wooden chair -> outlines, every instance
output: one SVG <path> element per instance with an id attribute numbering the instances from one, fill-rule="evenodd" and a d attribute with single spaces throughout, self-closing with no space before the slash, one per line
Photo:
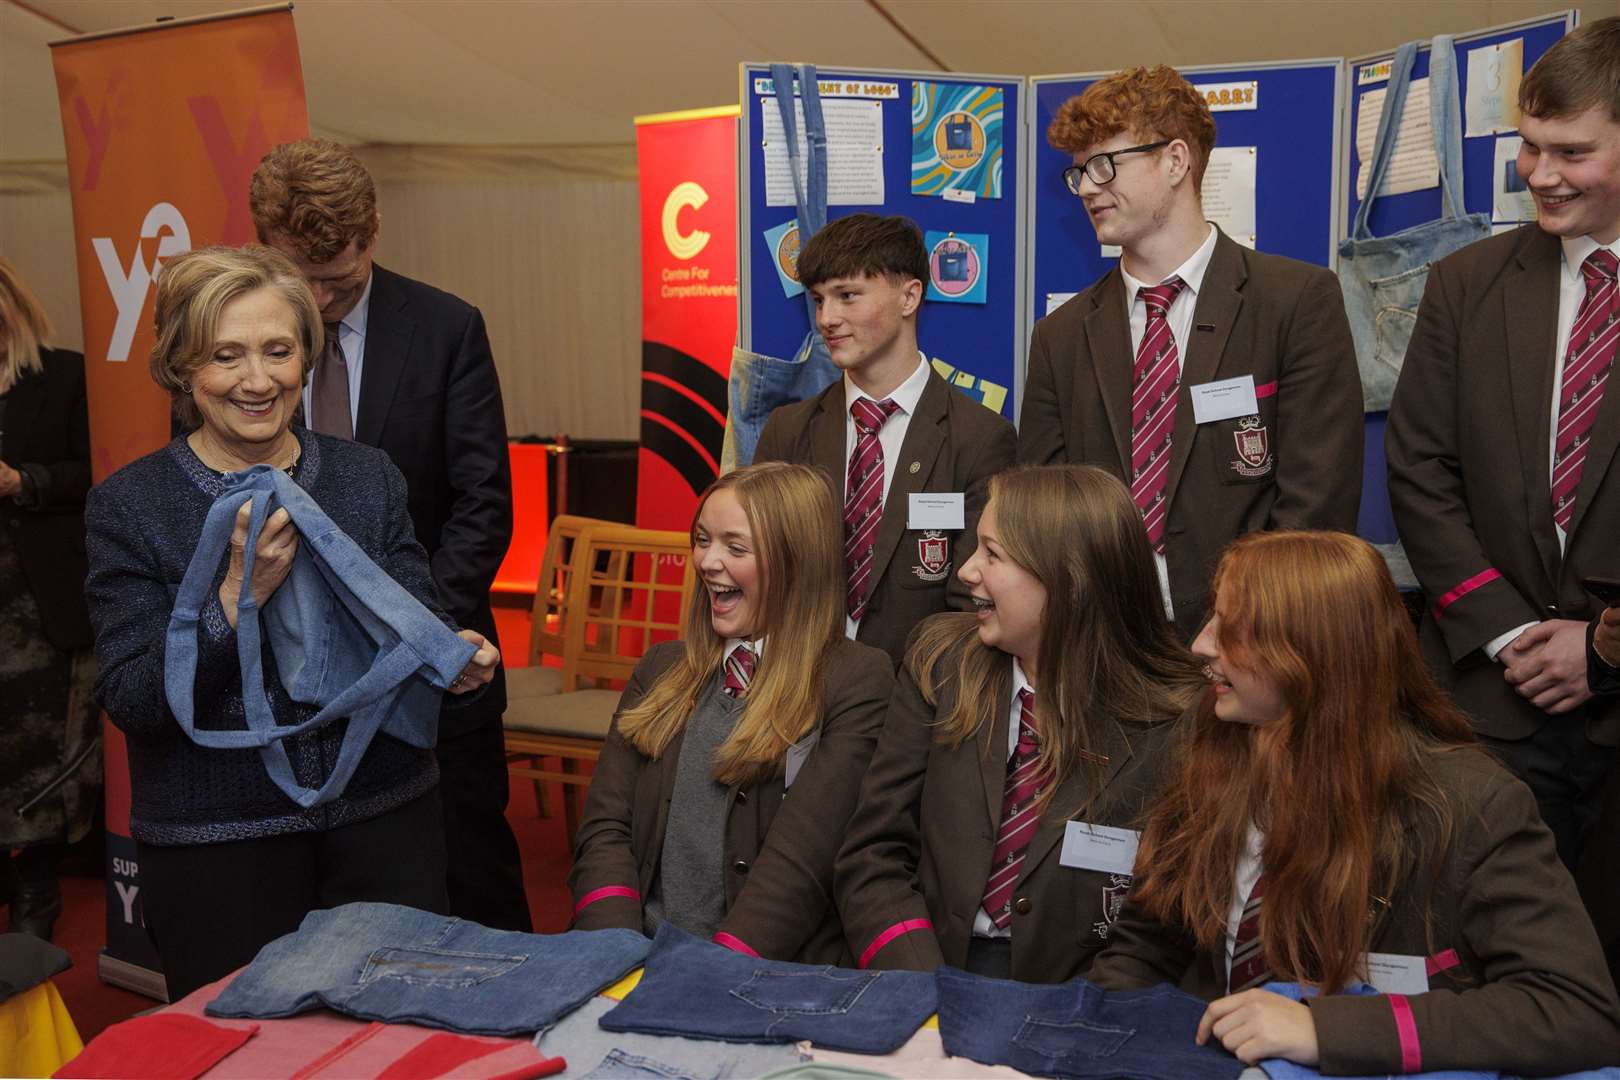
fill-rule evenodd
<path id="1" fill-rule="evenodd" d="M 690 562 L 690 537 L 684 532 L 649 530 L 590 520 L 571 543 L 563 605 L 557 615 L 563 647 L 558 693 L 509 699 L 505 737 L 512 775 L 540 782 L 553 781 L 564 784 L 564 815 L 568 844 L 572 846 L 578 826 L 580 798 L 591 777 L 579 771 L 579 762 L 595 762 L 609 729 L 622 685 L 651 644 L 680 637 L 682 619 L 694 580 Z M 559 758 L 560 772 L 544 768 L 542 758 Z M 536 612 L 542 603 L 537 592 Z"/>

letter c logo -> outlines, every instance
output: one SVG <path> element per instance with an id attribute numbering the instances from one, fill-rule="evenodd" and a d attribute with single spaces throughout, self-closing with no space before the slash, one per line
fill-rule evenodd
<path id="1" fill-rule="evenodd" d="M 686 235 L 680 233 L 677 221 L 680 211 L 687 207 L 698 209 L 704 206 L 710 197 L 698 183 L 687 181 L 677 185 L 666 198 L 662 214 L 662 228 L 663 238 L 671 254 L 679 260 L 690 260 L 699 254 L 710 240 L 710 233 L 698 229 Z"/>

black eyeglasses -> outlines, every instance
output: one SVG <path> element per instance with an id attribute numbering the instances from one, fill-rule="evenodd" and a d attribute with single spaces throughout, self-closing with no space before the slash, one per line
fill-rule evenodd
<path id="1" fill-rule="evenodd" d="M 1153 151 L 1169 145 L 1172 140 L 1167 139 L 1152 143 L 1093 155 L 1079 165 L 1072 165 L 1064 170 L 1063 177 L 1070 191 L 1079 196 L 1082 174 L 1089 176 L 1096 185 L 1106 185 L 1116 177 L 1115 158 L 1121 155 Z"/>

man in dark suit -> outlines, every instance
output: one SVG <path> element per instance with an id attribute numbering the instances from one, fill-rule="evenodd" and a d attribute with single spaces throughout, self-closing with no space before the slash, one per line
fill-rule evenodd
<path id="1" fill-rule="evenodd" d="M 817 325 L 843 378 L 812 399 L 778 408 L 770 416 L 758 442 L 754 461 L 782 460 L 817 467 L 827 475 L 845 510 L 846 636 L 885 650 L 898 666 L 911 630 L 923 617 L 948 609 L 971 610 L 968 590 L 954 574 L 977 546 L 976 527 L 986 500 L 989 477 L 1012 464 L 1017 446 L 1013 425 L 953 387 L 934 371 L 916 344 L 916 320 L 928 274 L 928 258 L 918 226 L 907 218 L 854 214 L 829 223 L 801 251 L 797 266 L 800 280 L 816 299 Z M 913 506 L 913 495 L 933 494 L 932 506 Z"/>
<path id="2" fill-rule="evenodd" d="M 1620 242 L 1620 18 L 1583 26 L 1547 51 L 1520 85 L 1520 173 L 1537 203 L 1539 223 L 1479 242 L 1435 264 L 1430 273 L 1389 415 L 1387 438 L 1391 498 L 1402 540 L 1430 604 L 1419 634 L 1428 660 L 1474 722 L 1477 733 L 1530 786 L 1566 865 L 1578 867 L 1620 736 L 1620 698 L 1592 698 L 1587 672 L 1587 625 L 1602 607 L 1580 584 L 1586 576 L 1620 577 L 1620 393 L 1604 391 L 1620 331 L 1615 275 Z M 1607 944 L 1620 937 L 1620 911 L 1603 912 L 1590 890 L 1586 898 Z"/>
<path id="3" fill-rule="evenodd" d="M 304 413 L 312 429 L 372 444 L 386 451 L 407 479 L 410 512 L 418 539 L 426 549 L 441 602 L 457 623 L 497 642 L 489 591 L 510 541 L 512 521 L 510 472 L 501 392 L 483 320 L 477 309 L 449 294 L 372 264 L 380 222 L 372 179 L 347 147 L 321 139 L 279 145 L 262 160 L 252 180 L 250 203 L 259 239 L 292 258 L 311 286 L 327 327 L 327 343 L 305 390 Z M 447 699 L 441 717 L 437 751 L 449 862 L 450 913 L 498 928 L 528 931 L 531 925 L 516 841 L 504 816 L 508 787 L 501 719 L 506 702 L 503 672 L 498 668 L 495 679 L 482 693 Z"/>
<path id="4" fill-rule="evenodd" d="M 1216 132 L 1203 96 L 1171 68 L 1131 69 L 1099 81 L 1061 107 L 1047 133 L 1052 146 L 1074 155 L 1066 180 L 1087 211 L 1100 242 L 1121 247 L 1120 265 L 1035 326 L 1018 436 L 1021 461 L 1086 463 L 1110 470 L 1132 489 L 1154 548 L 1167 612 L 1190 641 L 1206 618 L 1210 577 L 1226 543 L 1251 530 L 1285 528 L 1354 529 L 1359 505 L 1364 435 L 1359 380 L 1338 278 L 1323 268 L 1245 249 L 1204 219 L 1199 191 Z"/>

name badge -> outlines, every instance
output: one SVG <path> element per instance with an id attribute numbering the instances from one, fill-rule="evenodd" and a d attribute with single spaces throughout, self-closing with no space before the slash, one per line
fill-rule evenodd
<path id="1" fill-rule="evenodd" d="M 1059 858 L 1062 866 L 1128 876 L 1132 874 L 1139 840 L 1138 831 L 1073 821 L 1068 821 Z"/>
<path id="2" fill-rule="evenodd" d="M 1240 377 L 1201 384 L 1189 388 L 1194 411 L 1195 423 L 1200 424 L 1246 416 L 1256 415 L 1258 411 L 1253 375 L 1245 375 Z"/>
<path id="3" fill-rule="evenodd" d="M 959 530 L 965 527 L 965 503 L 964 494 L 960 492 L 950 493 L 926 492 L 909 494 L 907 529 L 913 530 Z"/>
<path id="4" fill-rule="evenodd" d="M 1368 953 L 1367 958 L 1367 982 L 1381 993 L 1388 994 L 1413 995 L 1425 993 L 1429 990 L 1426 957 L 1396 954 Z"/>

